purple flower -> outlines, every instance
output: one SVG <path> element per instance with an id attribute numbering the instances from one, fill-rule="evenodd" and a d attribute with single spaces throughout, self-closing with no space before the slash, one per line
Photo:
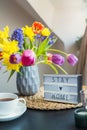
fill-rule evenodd
<path id="1" fill-rule="evenodd" d="M 78 62 L 78 58 L 73 54 L 69 54 L 67 57 L 67 60 L 69 63 L 70 64 L 73 66 Z"/>
<path id="2" fill-rule="evenodd" d="M 22 65 L 25 66 L 30 66 L 34 64 L 35 62 L 36 57 L 35 53 L 31 50 L 25 50 L 22 55 Z"/>
<path id="3" fill-rule="evenodd" d="M 54 37 L 54 33 L 52 32 L 49 37 L 50 38 L 52 39 Z"/>
<path id="4" fill-rule="evenodd" d="M 42 35 L 38 34 L 35 36 L 37 40 L 38 39 L 42 37 L 40 36 Z"/>
<path id="5" fill-rule="evenodd" d="M 49 38 L 49 40 L 48 44 L 51 45 L 55 43 L 55 39 L 54 41 L 55 37 L 55 36 L 53 32 L 52 32 L 48 38 Z"/>
<path id="6" fill-rule="evenodd" d="M 11 55 L 9 60 L 10 62 L 10 63 L 14 64 L 18 64 L 21 60 L 21 55 L 17 53 L 18 54 L 13 54 Z"/>
<path id="7" fill-rule="evenodd" d="M 11 40 L 15 40 L 18 41 L 18 45 L 21 50 L 24 42 L 24 38 L 22 30 L 19 28 L 17 29 L 15 29 L 11 37 Z"/>
<path id="8" fill-rule="evenodd" d="M 50 39 L 48 44 L 50 45 L 55 43 L 54 42 L 52 39 L 51 39 Z"/>
<path id="9" fill-rule="evenodd" d="M 46 38 L 46 36 L 41 36 L 41 40 L 44 41 Z"/>
<path id="10" fill-rule="evenodd" d="M 53 54 L 52 57 L 52 62 L 61 66 L 61 64 L 62 66 L 65 60 L 64 57 L 58 54 Z"/>

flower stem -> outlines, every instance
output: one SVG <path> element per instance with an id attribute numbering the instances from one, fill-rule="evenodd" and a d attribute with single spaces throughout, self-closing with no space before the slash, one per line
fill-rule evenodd
<path id="1" fill-rule="evenodd" d="M 55 66 L 49 63 L 44 61 L 44 60 L 40 61 L 35 64 L 37 64 L 41 63 L 49 65 L 55 72 L 57 75 L 58 73 L 58 71 L 55 67 Z"/>
<path id="2" fill-rule="evenodd" d="M 61 53 L 67 56 L 68 54 L 60 50 L 52 49 L 48 49 L 48 51 L 52 51 L 56 52 Z"/>
<path id="3" fill-rule="evenodd" d="M 44 63 L 44 60 L 36 62 L 36 64 L 43 63 Z"/>
<path id="4" fill-rule="evenodd" d="M 58 72 L 55 67 L 51 64 L 47 63 L 43 60 L 42 61 L 38 61 L 36 64 L 42 63 L 47 64 L 56 72 L 57 75 L 58 73 Z M 63 73 L 68 74 L 62 67 L 56 64 L 54 65 L 56 66 L 61 70 L 62 70 Z"/>
<path id="5" fill-rule="evenodd" d="M 68 74 L 62 67 L 56 64 L 55 64 L 59 69 L 63 71 L 63 73 Z"/>

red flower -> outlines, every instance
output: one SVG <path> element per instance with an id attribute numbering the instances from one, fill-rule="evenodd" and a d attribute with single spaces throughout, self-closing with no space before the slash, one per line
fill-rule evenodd
<path id="1" fill-rule="evenodd" d="M 52 54 L 50 53 L 48 53 L 47 56 L 48 63 L 52 63 Z"/>
<path id="2" fill-rule="evenodd" d="M 35 64 L 35 60 L 36 58 L 35 53 L 31 50 L 25 50 L 22 55 L 22 65 L 25 66 L 30 66 Z"/>
<path id="3" fill-rule="evenodd" d="M 39 22 L 34 22 L 32 25 L 32 29 L 35 34 L 37 34 L 42 33 L 40 32 L 44 29 L 44 25 Z"/>
<path id="4" fill-rule="evenodd" d="M 0 60 L 4 59 L 3 58 L 3 55 L 1 50 L 0 52 Z"/>

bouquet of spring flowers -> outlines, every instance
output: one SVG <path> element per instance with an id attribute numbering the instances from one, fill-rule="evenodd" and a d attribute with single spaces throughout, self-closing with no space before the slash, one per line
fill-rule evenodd
<path id="1" fill-rule="evenodd" d="M 35 21 L 31 26 L 27 26 L 20 28 L 15 29 L 12 34 L 13 35 L 9 35 L 9 27 L 7 26 L 3 29 L 5 30 L 0 30 L 0 66 L 6 66 L 6 71 L 10 71 L 10 73 L 9 80 L 12 75 L 13 75 L 15 71 L 20 73 L 20 67 L 26 66 L 32 66 L 36 64 L 42 63 L 47 64 L 58 74 L 58 68 L 62 70 L 66 75 L 67 73 L 62 67 L 65 61 L 65 58 L 73 67 L 77 62 L 78 60 L 76 56 L 72 54 L 67 54 L 64 52 L 59 50 L 53 49 L 51 49 L 51 46 L 55 43 L 57 39 L 53 32 L 43 25 L 42 23 Z"/>

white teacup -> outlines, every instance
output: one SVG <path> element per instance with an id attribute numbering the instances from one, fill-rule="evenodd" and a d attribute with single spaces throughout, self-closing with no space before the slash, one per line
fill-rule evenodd
<path id="1" fill-rule="evenodd" d="M 0 93 L 0 115 L 7 115 L 13 113 L 15 110 L 19 101 L 24 102 L 22 103 L 26 104 L 26 101 L 22 98 L 18 98 L 18 96 L 16 94 L 12 93 Z"/>

